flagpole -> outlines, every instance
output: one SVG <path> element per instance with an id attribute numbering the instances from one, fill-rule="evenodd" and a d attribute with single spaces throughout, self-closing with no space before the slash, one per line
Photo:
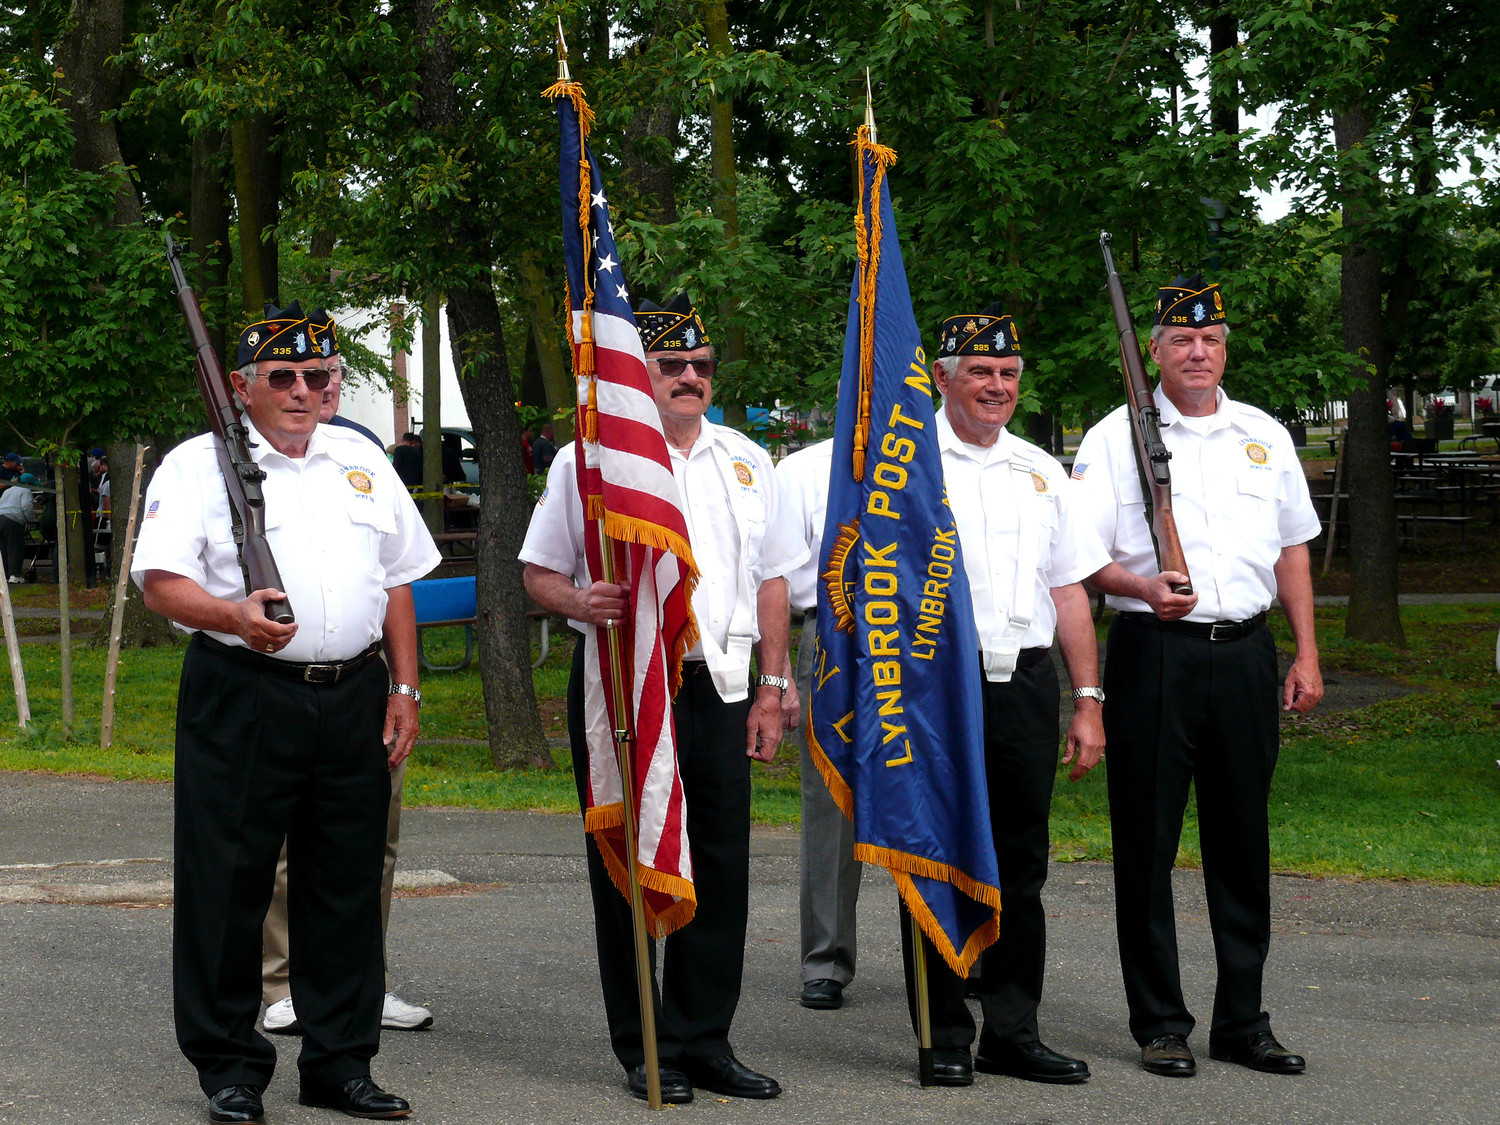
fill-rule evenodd
<path id="1" fill-rule="evenodd" d="M 610 669 L 615 720 L 613 734 L 622 784 L 623 820 L 628 871 L 645 1071 L 649 1108 L 663 1109 L 654 1008 L 654 975 L 651 970 L 645 912 L 638 867 L 638 829 L 634 799 L 634 752 L 635 734 L 630 695 L 626 687 L 627 669 L 621 632 L 630 626 L 622 623 L 621 627 L 604 630 Z M 619 584 L 616 549 L 618 544 L 607 535 L 601 522 L 599 528 L 602 580 L 611 584 Z"/>
<path id="2" fill-rule="evenodd" d="M 619 628 L 606 628 L 601 632 L 609 664 L 614 718 L 612 734 L 621 781 L 623 826 L 638 989 L 638 998 L 649 1109 L 663 1109 L 655 1015 L 654 984 L 638 860 L 638 826 L 635 802 L 634 768 L 635 720 L 628 681 L 633 682 L 633 670 L 627 660 L 623 633 L 634 626 L 622 620 Z M 603 520 L 597 522 L 602 582 L 618 585 L 623 566 L 617 553 L 619 544 L 605 533 Z M 558 84 L 571 83 L 563 25 L 559 13 L 557 21 Z"/>
<path id="3" fill-rule="evenodd" d="M 929 990 L 924 936 L 914 912 L 909 912 L 913 958 L 913 969 L 919 1044 L 919 1083 L 924 1088 L 936 1085 L 934 1073 L 934 1055 L 932 1043 Z"/>
<path id="4" fill-rule="evenodd" d="M 924 1088 L 936 1085 L 931 1030 L 930 1001 L 924 937 L 915 913 L 909 912 L 913 958 L 913 969 L 919 1048 L 919 1083 Z M 878 143 L 869 67 L 866 71 L 866 102 L 864 123 L 869 144 L 873 146 Z"/>

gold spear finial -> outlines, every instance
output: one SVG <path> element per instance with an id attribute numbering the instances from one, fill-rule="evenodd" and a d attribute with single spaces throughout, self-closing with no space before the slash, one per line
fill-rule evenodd
<path id="1" fill-rule="evenodd" d="M 560 12 L 557 16 L 558 82 L 570 82 L 571 78 L 567 60 L 567 48 Z"/>
<path id="2" fill-rule="evenodd" d="M 876 126 L 873 111 L 873 103 L 869 68 L 866 67 L 866 96 L 865 125 L 868 131 L 868 140 L 871 145 L 878 143 Z"/>

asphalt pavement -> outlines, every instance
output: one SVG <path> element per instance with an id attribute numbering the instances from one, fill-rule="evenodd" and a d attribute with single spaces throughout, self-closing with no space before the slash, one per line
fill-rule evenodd
<path id="1" fill-rule="evenodd" d="M 1113 933 L 1111 868 L 1104 864 L 1053 864 L 1047 895 L 1050 947 L 1041 1032 L 1050 1046 L 1089 1059 L 1094 1078 L 1082 1087 L 1050 1087 L 983 1075 L 967 1090 L 919 1088 L 903 996 L 892 884 L 883 871 L 867 871 L 860 908 L 860 966 L 842 1011 L 812 1012 L 798 1006 L 797 839 L 793 831 L 756 831 L 744 991 L 732 1038 L 741 1060 L 780 1079 L 786 1093 L 772 1102 L 735 1101 L 701 1093 L 692 1105 L 664 1110 L 671 1120 L 777 1125 L 938 1123 L 1488 1123 L 1500 1118 L 1500 890 L 1275 877 L 1274 931 L 1266 1000 L 1281 1040 L 1310 1059 L 1301 1077 L 1266 1076 L 1207 1058 L 1206 1029 L 1213 988 L 1213 957 L 1199 875 L 1179 872 L 1176 887 L 1185 988 L 1203 1023 L 1191 1041 L 1200 1058 L 1197 1078 L 1167 1079 L 1144 1074 L 1128 1032 Z M 414 1121 L 458 1125 L 634 1121 L 653 1116 L 627 1093 L 609 1047 L 600 1005 L 579 822 L 574 816 L 418 808 L 405 813 L 399 881 L 408 887 L 393 905 L 390 939 L 397 992 L 433 1008 L 437 1022 L 428 1032 L 387 1032 L 373 1067 L 378 1082 L 414 1102 Z M 0 773 L 0 1123 L 196 1123 L 206 1121 L 205 1100 L 173 1040 L 170 979 L 172 787 Z M 282 1063 L 264 1099 L 271 1125 L 341 1121 L 340 1114 L 296 1105 L 295 1039 L 275 1037 Z"/>

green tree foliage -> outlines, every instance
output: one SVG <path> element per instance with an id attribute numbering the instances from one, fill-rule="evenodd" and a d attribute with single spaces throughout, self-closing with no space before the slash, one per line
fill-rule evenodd
<path id="1" fill-rule="evenodd" d="M 179 344 L 178 314 L 166 283 L 161 237 L 141 227 L 116 227 L 111 223 L 121 170 L 109 173 L 79 172 L 73 166 L 73 134 L 67 116 L 51 95 L 12 75 L 0 79 L 0 351 L 7 377 L 0 381 L 0 415 L 20 437 L 65 446 L 71 438 L 171 429 L 161 419 L 175 417 L 190 392 L 191 358 Z"/>

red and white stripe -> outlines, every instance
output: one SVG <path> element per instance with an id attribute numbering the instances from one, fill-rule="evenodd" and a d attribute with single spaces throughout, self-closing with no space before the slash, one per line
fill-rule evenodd
<path id="1" fill-rule="evenodd" d="M 624 643 L 636 738 L 631 798 L 638 828 L 637 860 L 650 933 L 660 938 L 690 920 L 694 908 L 693 877 L 682 784 L 677 767 L 671 705 L 682 653 L 696 641 L 696 628 L 690 608 L 691 584 L 696 581 L 680 499 L 635 326 L 609 313 L 573 313 L 574 353 L 580 348 L 583 315 L 592 315 L 595 376 L 579 378 L 579 485 L 585 512 L 600 516 L 614 539 L 622 543 L 630 580 L 631 613 L 619 632 Z M 585 678 L 585 717 L 590 763 L 586 825 L 595 835 L 616 886 L 628 891 L 624 846 L 622 790 L 614 739 L 610 661 L 602 635 L 591 626 L 586 637 L 586 668 L 599 673 Z M 597 520 L 588 520 L 587 553 L 591 578 L 603 578 Z M 591 386 L 597 413 L 597 443 L 583 440 Z"/>

